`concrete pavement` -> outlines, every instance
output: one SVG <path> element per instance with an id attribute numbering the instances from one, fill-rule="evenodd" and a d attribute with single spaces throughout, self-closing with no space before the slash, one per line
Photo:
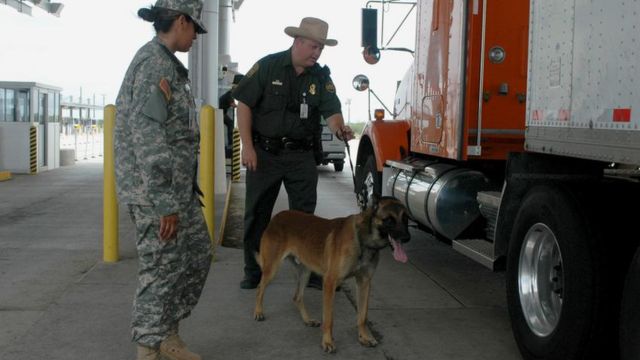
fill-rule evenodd
<path id="1" fill-rule="evenodd" d="M 353 280 L 349 281 L 336 298 L 334 335 L 338 351 L 335 355 L 325 355 L 320 348 L 321 329 L 304 327 L 292 302 L 294 279 L 285 265 L 268 289 L 265 298 L 265 322 L 256 322 L 252 319 L 255 291 L 239 289 L 242 272 L 242 250 L 218 246 L 215 260 L 200 303 L 192 315 L 182 326 L 183 339 L 206 359 L 520 359 L 510 328 L 505 304 L 503 274 L 492 273 L 420 231 L 415 231 L 407 248 L 410 264 L 396 263 L 386 249 L 374 278 L 369 312 L 370 328 L 381 344 L 375 348 L 363 348 L 357 341 Z M 136 261 L 133 228 L 125 211 L 120 211 L 120 261 L 114 264 L 102 263 L 102 164 L 98 161 L 86 161 L 33 176 L 17 175 L 11 180 L 0 183 L 0 360 L 134 359 L 135 347 L 130 341 L 129 330 L 131 303 L 136 285 Z M 351 174 L 347 166 L 343 173 L 336 173 L 329 166 L 320 168 L 318 215 L 326 217 L 343 216 L 357 211 L 353 199 Z M 233 186 L 231 199 L 236 206 L 226 225 L 226 231 L 238 231 L 242 187 L 241 183 Z M 310 314 L 321 319 L 321 292 L 308 288 L 305 298 Z M 222 197 L 216 200 L 216 213 L 219 219 L 225 205 Z M 286 196 L 280 196 L 276 209 L 286 209 Z"/>

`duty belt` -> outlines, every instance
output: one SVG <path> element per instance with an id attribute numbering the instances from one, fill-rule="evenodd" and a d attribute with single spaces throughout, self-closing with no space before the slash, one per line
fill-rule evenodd
<path id="1" fill-rule="evenodd" d="M 313 138 L 305 139 L 295 139 L 288 137 L 268 137 L 258 134 L 254 134 L 253 139 L 254 143 L 261 147 L 263 150 L 277 155 L 283 151 L 300 152 L 304 152 L 313 150 Z"/>

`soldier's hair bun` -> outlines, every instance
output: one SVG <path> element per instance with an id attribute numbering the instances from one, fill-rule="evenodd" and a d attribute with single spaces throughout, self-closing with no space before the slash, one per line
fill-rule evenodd
<path id="1" fill-rule="evenodd" d="M 148 22 L 153 22 L 157 21 L 158 15 L 157 11 L 153 11 L 156 9 L 152 8 L 142 8 L 138 10 L 138 16 L 144 20 Z"/>

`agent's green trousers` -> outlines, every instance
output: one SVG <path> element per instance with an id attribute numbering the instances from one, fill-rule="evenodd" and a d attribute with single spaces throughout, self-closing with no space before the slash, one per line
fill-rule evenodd
<path id="1" fill-rule="evenodd" d="M 313 151 L 299 152 L 290 152 L 284 151 L 277 155 L 271 154 L 256 146 L 258 164 L 256 171 L 247 171 L 244 224 L 244 255 L 245 265 L 244 270 L 245 276 L 258 281 L 262 275 L 254 255 L 259 252 L 260 239 L 271 218 L 273 209 L 281 187 L 283 183 L 288 196 L 290 209 L 313 213 L 316 206 L 317 194 L 318 174 Z"/>

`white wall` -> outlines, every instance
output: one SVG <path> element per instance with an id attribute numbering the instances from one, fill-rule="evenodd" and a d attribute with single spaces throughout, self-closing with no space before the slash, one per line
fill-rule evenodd
<path id="1" fill-rule="evenodd" d="M 15 173 L 30 173 L 30 155 L 29 132 L 31 125 L 28 123 L 0 123 L 0 171 L 9 171 Z M 44 144 L 42 136 L 43 134 L 43 125 L 35 126 L 38 130 L 38 171 L 54 169 L 60 167 L 60 124 L 51 122 L 48 126 L 47 143 L 47 166 L 42 168 L 42 153 L 41 148 Z"/>
<path id="2" fill-rule="evenodd" d="M 0 170 L 18 173 L 30 173 L 29 145 L 29 133 L 30 123 L 0 123 Z"/>
<path id="3" fill-rule="evenodd" d="M 60 167 L 60 123 L 48 123 L 47 140 L 47 147 L 48 145 L 47 154 L 47 159 L 48 169 L 52 169 Z"/>

